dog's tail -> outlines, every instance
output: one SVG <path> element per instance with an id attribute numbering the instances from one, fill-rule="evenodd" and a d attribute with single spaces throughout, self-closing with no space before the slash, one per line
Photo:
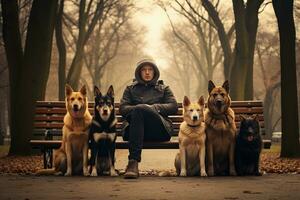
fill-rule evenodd
<path id="1" fill-rule="evenodd" d="M 41 169 L 36 172 L 35 175 L 39 176 L 42 175 L 54 175 L 58 172 L 54 169 L 56 168 L 53 168 L 49 169 Z"/>

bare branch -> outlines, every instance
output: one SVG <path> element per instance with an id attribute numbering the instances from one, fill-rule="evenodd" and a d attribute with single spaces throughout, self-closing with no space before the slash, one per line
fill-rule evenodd
<path id="1" fill-rule="evenodd" d="M 67 22 L 64 17 L 62 19 L 63 23 L 66 28 L 67 32 L 68 31 L 71 36 L 73 40 L 73 44 L 75 44 L 77 40 L 77 38 L 73 32 L 72 26 L 70 26 Z M 67 39 L 69 37 L 63 37 Z"/>
<path id="2" fill-rule="evenodd" d="M 208 79 L 207 74 L 205 72 L 202 65 L 201 61 L 199 60 L 199 56 L 194 52 L 192 48 L 188 43 L 186 40 L 185 41 L 176 30 L 174 26 L 172 21 L 171 20 L 169 15 L 165 9 L 165 13 L 166 13 L 172 28 L 174 34 L 178 39 L 184 43 L 187 48 L 192 54 L 199 67 L 199 69 L 202 73 L 204 77 L 205 77 L 207 81 Z"/>
<path id="3" fill-rule="evenodd" d="M 265 9 L 267 6 L 267 5 L 272 4 L 272 1 L 267 1 L 269 2 L 264 3 L 261 8 L 258 12 L 258 14 L 262 13 Z"/>
<path id="4" fill-rule="evenodd" d="M 189 0 L 185 0 L 189 6 L 190 8 L 193 12 L 195 14 L 201 19 L 205 21 L 206 23 L 210 24 L 210 26 L 216 29 L 218 28 L 214 25 L 216 24 L 214 24 L 209 20 L 200 15 L 191 4 Z M 177 0 L 176 1 L 177 3 Z"/>
<path id="5" fill-rule="evenodd" d="M 67 23 L 66 20 L 70 23 L 71 23 L 71 25 L 75 26 L 76 28 L 77 24 L 68 14 L 64 13 L 63 14 L 63 18 L 65 22 L 66 23 Z"/>
<path id="6" fill-rule="evenodd" d="M 273 133 L 275 129 L 278 124 L 282 118 L 281 115 L 276 121 L 272 127 L 272 131 Z"/>

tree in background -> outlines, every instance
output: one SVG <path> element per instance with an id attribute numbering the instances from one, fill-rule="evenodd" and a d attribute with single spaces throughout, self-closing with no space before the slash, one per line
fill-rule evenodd
<path id="1" fill-rule="evenodd" d="M 79 2 L 61 0 L 59 11 L 57 15 L 58 20 L 56 30 L 57 45 L 59 52 L 59 99 L 62 100 L 64 95 L 64 84 L 69 83 L 73 88 L 77 88 L 80 81 L 87 82 L 82 77 L 82 70 L 85 65 L 92 75 L 93 74 L 92 78 L 96 79 L 100 78 L 98 74 L 96 76 L 94 73 L 102 74 L 101 71 L 108 62 L 115 57 L 120 42 L 125 36 L 119 33 L 123 31 L 122 27 L 129 18 L 129 12 L 133 5 L 130 0 L 123 0 L 119 1 L 115 0 L 101 0 L 97 1 L 93 0 L 82 0 Z M 67 56 L 69 57 L 72 56 L 71 63 L 68 64 Z"/>
<path id="2" fill-rule="evenodd" d="M 56 17 L 55 31 L 56 45 L 58 52 L 58 71 L 57 76 L 58 74 L 58 99 L 60 100 L 64 100 L 65 96 L 65 92 L 64 90 L 66 82 L 66 69 L 67 55 L 67 51 L 66 46 L 63 35 L 63 20 L 64 8 L 65 0 L 59 0 L 59 5 Z"/>
<path id="3" fill-rule="evenodd" d="M 235 20 L 235 23 L 225 30 L 224 19 L 221 18 L 218 8 L 220 2 L 219 0 L 215 1 L 203 0 L 200 3 L 196 1 L 186 0 L 178 1 L 180 0 L 175 0 L 178 8 L 174 8 L 177 10 L 197 27 L 197 23 L 201 22 L 210 24 L 211 26 L 218 35 L 221 48 L 223 52 L 223 57 L 224 77 L 230 81 L 231 89 L 230 93 L 233 100 L 249 100 L 253 99 L 253 64 L 256 36 L 258 24 L 258 17 L 259 9 L 264 0 L 250 1 L 245 2 L 242 0 L 232 0 Z M 231 36 L 234 30 L 236 35 L 234 48 L 231 47 Z M 201 5 L 206 10 L 208 17 L 201 12 Z M 206 36 L 204 41 L 209 41 Z M 201 34 L 197 35 L 201 37 Z"/>
<path id="4" fill-rule="evenodd" d="M 49 72 L 52 44 L 52 39 L 55 21 L 55 16 L 57 8 L 57 1 L 43 1 L 33 0 L 26 35 L 24 51 L 23 50 L 20 30 L 18 1 L 14 0 L 9 1 L 1 0 L 3 23 L 3 35 L 9 71 L 10 97 L 10 118 L 11 144 L 9 154 L 26 155 L 30 154 L 31 148 L 29 142 L 33 129 L 33 120 L 36 100 L 42 100 L 45 95 L 47 81 Z"/>
<path id="5" fill-rule="evenodd" d="M 297 92 L 296 67 L 295 42 L 296 38 L 295 31 L 295 27 L 293 13 L 293 0 L 286 1 L 276 0 L 272 0 L 273 6 L 278 23 L 280 42 L 280 52 L 281 74 L 281 100 L 282 122 L 282 132 L 281 153 L 281 157 L 299 157 L 300 155 L 299 133 L 298 114 Z"/>
<path id="6" fill-rule="evenodd" d="M 223 57 L 215 25 L 211 19 L 207 14 L 201 3 L 202 2 L 182 1 L 175 0 L 171 2 L 166 3 L 163 1 L 158 1 L 159 6 L 164 10 L 168 17 L 170 22 L 172 32 L 177 41 L 176 43 L 181 43 L 181 49 L 188 52 L 192 56 L 191 59 L 195 62 L 197 76 L 198 88 L 196 92 L 199 94 L 205 92 L 207 87 L 206 87 L 208 80 L 212 79 L 214 70 L 222 61 L 222 57 Z M 178 22 L 174 23 L 169 14 L 169 8 L 185 20 Z M 234 29 L 231 27 L 229 39 L 230 38 Z M 215 10 L 219 9 L 217 4 Z M 172 43 L 168 43 L 168 46 L 172 45 Z"/>
<path id="7" fill-rule="evenodd" d="M 4 138 L 8 133 L 8 119 L 7 115 L 8 111 L 8 98 L 7 98 L 9 86 L 8 73 L 8 68 L 7 63 L 5 57 L 6 57 L 5 53 L 3 37 L 2 32 L 3 22 L 1 17 L 0 19 L 0 81 L 1 79 L 0 88 L 0 97 L 1 95 L 0 104 L 1 109 L 2 107 L 0 114 L 0 144 L 4 144 Z M 2 16 L 1 6 L 0 8 L 0 16 Z"/>
<path id="8" fill-rule="evenodd" d="M 197 39 L 192 30 L 180 29 L 187 26 L 186 24 L 182 24 L 176 23 L 176 25 L 172 25 L 171 36 L 165 39 L 165 41 L 172 55 L 172 56 L 169 60 L 178 71 L 179 73 L 179 79 L 183 82 L 184 90 L 187 94 L 191 92 L 199 94 L 206 92 L 206 86 L 209 79 L 213 79 L 210 73 L 212 70 L 213 72 L 212 65 L 206 65 L 206 60 L 204 54 L 201 53 L 201 45 Z M 193 75 L 195 75 L 194 83 L 193 88 L 197 89 L 194 91 L 190 91 L 191 89 L 190 83 L 192 79 Z M 172 38 L 173 42 L 167 41 Z M 187 81 L 187 77 L 189 77 Z"/>
<path id="9" fill-rule="evenodd" d="M 87 44 L 85 54 L 84 63 L 89 73 L 89 78 L 93 79 L 90 88 L 93 89 L 96 84 L 100 89 L 102 85 L 102 81 L 104 74 L 105 70 L 110 62 L 117 56 L 121 45 L 126 41 L 132 41 L 137 32 L 132 26 L 130 19 L 134 11 L 134 7 L 132 3 L 128 2 L 120 4 L 113 9 L 108 14 L 107 18 L 109 19 L 102 24 L 98 24 L 91 36 L 90 40 Z M 81 76 L 81 81 L 83 78 Z"/>
<path id="10" fill-rule="evenodd" d="M 256 54 L 256 59 L 255 65 L 261 70 L 258 70 L 256 77 L 262 80 L 262 85 L 265 87 L 256 88 L 262 90 L 261 93 L 263 93 L 264 99 L 264 124 L 266 136 L 269 138 L 271 138 L 274 131 L 281 119 L 280 109 L 278 109 L 276 104 L 277 100 L 280 101 L 278 93 L 280 92 L 280 72 L 279 61 L 280 57 L 279 52 L 279 40 L 278 36 L 268 30 L 264 30 L 260 29 L 257 39 L 255 52 Z M 258 81 L 257 79 L 254 81 Z"/>
<path id="11" fill-rule="evenodd" d="M 185 95 L 191 98 L 194 98 L 192 94 L 196 93 L 199 94 L 203 93 L 205 91 L 199 91 L 199 86 L 200 86 L 199 82 L 204 80 L 196 77 L 199 73 L 195 61 L 191 52 L 187 50 L 185 45 L 182 45 L 182 42 L 174 35 L 172 30 L 165 29 L 163 39 L 167 50 L 167 55 L 165 55 L 171 63 L 172 70 L 170 72 L 169 69 L 163 70 L 167 75 L 169 77 L 174 80 L 183 93 L 181 96 Z M 196 85 L 191 83 L 198 83 L 197 91 L 193 91 L 193 87 L 194 89 Z M 179 24 L 177 24 L 177 29 L 183 30 L 179 28 Z M 185 24 L 182 24 L 181 28 L 185 27 Z M 193 37 L 192 33 L 190 36 Z"/>
<path id="12" fill-rule="evenodd" d="M 232 51 L 227 36 L 224 30 L 224 26 L 220 18 L 218 13 L 212 3 L 208 0 L 202 0 L 203 5 L 214 22 L 217 28 L 220 40 L 224 55 L 224 72 L 225 78 L 229 80 L 230 82 L 231 89 L 230 93 L 233 100 L 253 100 L 253 63 L 257 29 L 258 27 L 258 17 L 259 9 L 262 4 L 264 0 L 258 0 L 256 1 L 248 0 L 245 2 L 242 0 L 232 0 L 235 20 L 235 35 L 236 33 L 234 49 Z"/>
<path id="13" fill-rule="evenodd" d="M 262 4 L 264 0 L 248 0 L 245 2 L 242 0 L 232 0 L 235 19 L 235 28 L 236 36 L 235 47 L 233 53 L 233 60 L 232 65 L 230 71 L 230 83 L 231 87 L 234 86 L 231 90 L 231 94 L 233 99 L 240 100 L 253 100 L 253 68 L 254 54 L 256 41 L 256 37 L 258 26 L 258 17 L 259 9 Z"/>

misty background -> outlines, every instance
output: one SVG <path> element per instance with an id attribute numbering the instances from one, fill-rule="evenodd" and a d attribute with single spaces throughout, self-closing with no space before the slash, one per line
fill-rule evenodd
<path id="1" fill-rule="evenodd" d="M 90 0 L 86 2 L 86 10 L 91 6 L 86 20 L 81 19 L 79 13 L 82 5 L 76 0 L 64 0 L 63 12 L 58 16 L 62 18 L 61 31 L 54 33 L 50 70 L 46 90 L 43 96 L 44 100 L 55 101 L 64 99 L 64 82 L 71 82 L 76 79 L 75 88 L 84 84 L 88 87 L 89 101 L 93 101 L 93 88 L 96 84 L 104 94 L 110 85 L 114 86 L 116 103 L 120 101 L 125 87 L 133 81 L 136 63 L 144 57 L 152 57 L 157 63 L 161 73 L 160 79 L 172 89 L 178 102 L 182 102 L 183 96 L 186 95 L 195 100 L 202 95 L 207 96 L 207 81 L 211 79 L 217 84 L 221 84 L 225 81 L 224 68 L 224 55 L 217 31 L 210 17 L 200 1 L 170 1 L 128 0 L 112 1 L 112 5 L 93 23 L 93 19 L 96 13 L 92 11 L 97 9 L 95 1 L 89 5 Z M 281 130 L 280 89 L 280 63 L 278 29 L 276 18 L 270 1 L 264 1 L 260 7 L 258 16 L 259 20 L 254 53 L 253 68 L 253 100 L 264 100 L 266 122 L 269 126 L 267 134 Z M 0 46 L 0 104 L 1 108 L 0 117 L 0 129 L 7 137 L 10 133 L 8 124 L 9 90 L 8 70 L 3 40 L 1 35 Z M 235 32 L 232 28 L 235 24 L 232 1 L 211 1 L 221 20 L 228 37 L 229 45 L 233 50 L 235 43 Z M 19 15 L 22 44 L 25 44 L 27 26 L 31 8 L 31 0 L 19 0 Z M 299 94 L 300 52 L 300 1 L 295 1 L 294 13 L 296 29 L 296 61 Z M 66 59 L 62 60 L 63 48 L 58 45 L 64 40 Z M 82 23 L 84 27 L 81 31 L 79 24 Z M 0 25 L 2 30 L 2 18 Z M 73 69 L 76 73 L 72 74 Z"/>

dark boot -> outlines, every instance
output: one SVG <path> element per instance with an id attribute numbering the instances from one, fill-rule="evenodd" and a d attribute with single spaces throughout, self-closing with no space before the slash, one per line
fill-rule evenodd
<path id="1" fill-rule="evenodd" d="M 138 178 L 139 174 L 138 165 L 138 161 L 134 160 L 135 159 L 130 159 L 127 166 L 126 171 L 124 175 L 124 178 L 127 179 L 134 179 Z"/>

